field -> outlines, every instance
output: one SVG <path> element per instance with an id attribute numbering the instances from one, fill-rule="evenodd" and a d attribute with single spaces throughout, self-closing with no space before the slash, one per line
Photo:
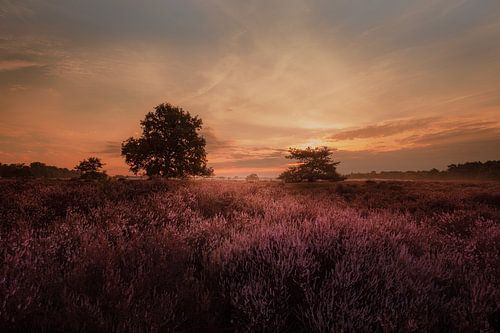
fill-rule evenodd
<path id="1" fill-rule="evenodd" d="M 352 182 L 284 185 L 276 182 L 140 181 L 106 182 L 50 181 L 1 181 L 0 186 L 0 332 L 168 332 L 172 331 L 211 332 L 494 332 L 500 329 L 500 182 Z"/>

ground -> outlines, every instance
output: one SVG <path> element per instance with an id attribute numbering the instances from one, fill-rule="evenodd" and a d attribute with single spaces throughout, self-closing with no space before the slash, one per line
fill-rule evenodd
<path id="1" fill-rule="evenodd" d="M 145 331 L 172 331 L 367 332 L 452 331 L 467 332 L 499 330 L 500 266 L 500 182 L 380 182 L 366 181 L 306 184 L 286 184 L 275 182 L 185 181 L 122 181 L 110 182 L 54 181 L 0 181 L 0 332 Z"/>

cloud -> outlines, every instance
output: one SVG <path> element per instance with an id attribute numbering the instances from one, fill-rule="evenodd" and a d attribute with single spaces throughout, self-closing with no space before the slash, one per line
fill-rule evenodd
<path id="1" fill-rule="evenodd" d="M 479 121 L 498 121 L 500 75 L 495 69 L 500 67 L 499 23 L 500 3 L 496 0 L 471 1 L 453 0 L 308 1 L 304 0 L 276 1 L 191 0 L 179 1 L 90 0 L 82 1 L 0 0 L 0 95 L 0 114 L 3 125 L 17 128 L 27 135 L 23 154 L 9 149 L 8 143 L 0 142 L 0 151 L 9 151 L 11 161 L 30 156 L 25 147 L 50 144 L 37 142 L 27 134 L 38 131 L 57 141 L 62 131 L 65 145 L 59 146 L 68 160 L 77 160 L 90 152 L 101 152 L 109 158 L 108 167 L 126 169 L 116 144 L 137 132 L 139 121 L 153 106 L 165 101 L 181 106 L 204 119 L 209 161 L 222 170 L 236 163 L 232 170 L 278 163 L 285 148 L 327 144 L 363 157 L 367 150 L 390 155 L 389 151 L 415 150 L 430 167 L 441 159 L 417 149 L 467 141 L 487 144 L 496 137 L 498 124 L 478 125 Z M 354 169 L 369 161 L 350 157 Z M 395 158 L 394 167 L 407 165 L 404 159 Z M 464 151 L 463 160 L 470 158 Z"/>
<path id="2" fill-rule="evenodd" d="M 35 13 L 26 5 L 19 2 L 21 1 L 1 0 L 0 3 L 0 18 L 5 18 L 9 17 L 22 18 L 30 17 Z"/>
<path id="3" fill-rule="evenodd" d="M 419 135 L 414 135 L 400 141 L 403 143 L 409 143 L 417 145 L 427 145 L 459 142 L 468 141 L 472 141 L 484 139 L 499 138 L 500 136 L 500 128 L 494 127 L 480 126 L 476 127 L 470 126 L 464 126 L 464 127 Z"/>
<path id="4" fill-rule="evenodd" d="M 496 136 L 485 139 L 471 139 L 462 141 L 434 144 L 430 146 L 423 146 L 382 152 L 378 151 L 359 151 L 353 152 L 340 150 L 335 154 L 335 158 L 341 162 L 339 166 L 339 171 L 343 173 L 358 172 L 383 171 L 402 170 L 428 170 L 432 168 L 446 169 L 447 165 L 454 163 L 459 163 L 467 161 L 477 161 L 496 160 L 500 159 L 498 147 L 500 144 L 500 137 Z M 463 156 L 467 156 L 466 160 Z"/>
<path id="5" fill-rule="evenodd" d="M 251 166 L 256 162 L 259 163 L 259 161 L 278 159 L 283 157 L 285 149 L 269 147 L 267 146 L 244 145 L 234 140 L 224 140 L 215 135 L 214 131 L 209 128 L 204 130 L 203 135 L 207 141 L 207 151 L 211 166 L 215 167 L 227 165 L 227 167 L 236 165 L 241 166 L 242 163 Z"/>
<path id="6" fill-rule="evenodd" d="M 487 117 L 484 113 L 484 120 L 479 120 L 473 115 L 462 116 L 454 118 L 435 117 L 410 119 L 389 121 L 382 123 L 377 123 L 358 128 L 342 130 L 336 134 L 327 136 L 326 140 L 330 143 L 343 150 L 360 151 L 372 150 L 377 151 L 394 151 L 404 149 L 408 149 L 416 147 L 470 140 L 485 140 L 500 136 L 500 123 L 495 116 Z"/>
<path id="7" fill-rule="evenodd" d="M 214 153 L 219 152 L 225 149 L 231 149 L 236 148 L 236 143 L 230 140 L 225 140 L 216 135 L 214 129 L 210 127 L 204 127 L 200 134 L 205 138 L 207 145 L 207 151 Z"/>
<path id="8" fill-rule="evenodd" d="M 347 140 L 351 140 L 359 138 L 377 138 L 389 136 L 410 130 L 420 129 L 433 123 L 438 119 L 435 117 L 428 118 L 418 119 L 401 120 L 391 121 L 370 125 L 364 127 L 347 130 L 343 130 L 338 133 L 331 136 L 328 138 L 334 141 Z"/>
<path id="9" fill-rule="evenodd" d="M 0 72 L 3 71 L 9 71 L 27 68 L 43 66 L 42 64 L 36 62 L 24 60 L 0 60 Z"/>
<path id="10" fill-rule="evenodd" d="M 95 154 L 102 154 L 109 155 L 115 157 L 120 157 L 121 155 L 121 144 L 122 143 L 118 142 L 109 141 L 104 144 L 104 148 L 100 150 L 93 152 L 90 153 Z"/>

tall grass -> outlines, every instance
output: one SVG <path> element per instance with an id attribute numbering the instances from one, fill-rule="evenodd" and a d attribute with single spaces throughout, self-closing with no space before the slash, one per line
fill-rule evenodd
<path id="1" fill-rule="evenodd" d="M 0 182 L 0 332 L 169 332 L 173 331 L 254 332 L 493 332 L 499 330 L 500 282 L 500 189 L 497 183 L 357 183 L 286 186 L 278 183 L 180 182 L 126 182 L 104 183 L 52 182 L 10 182 Z"/>

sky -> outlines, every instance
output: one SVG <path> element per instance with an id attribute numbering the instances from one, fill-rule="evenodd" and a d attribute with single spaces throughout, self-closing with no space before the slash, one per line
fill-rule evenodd
<path id="1" fill-rule="evenodd" d="M 273 177 L 285 169 L 289 161 L 284 158 L 288 147 L 327 146 L 332 148 L 341 173 L 393 170 L 445 169 L 451 163 L 500 159 L 500 1 L 492 0 L 175 0 L 0 0 L 0 163 L 39 161 L 70 168 L 89 155 L 101 157 L 109 174 L 126 174 L 128 169 L 120 153 L 121 141 L 140 134 L 139 121 L 159 103 L 168 102 L 203 118 L 209 164 L 219 176 L 256 174 Z"/>

